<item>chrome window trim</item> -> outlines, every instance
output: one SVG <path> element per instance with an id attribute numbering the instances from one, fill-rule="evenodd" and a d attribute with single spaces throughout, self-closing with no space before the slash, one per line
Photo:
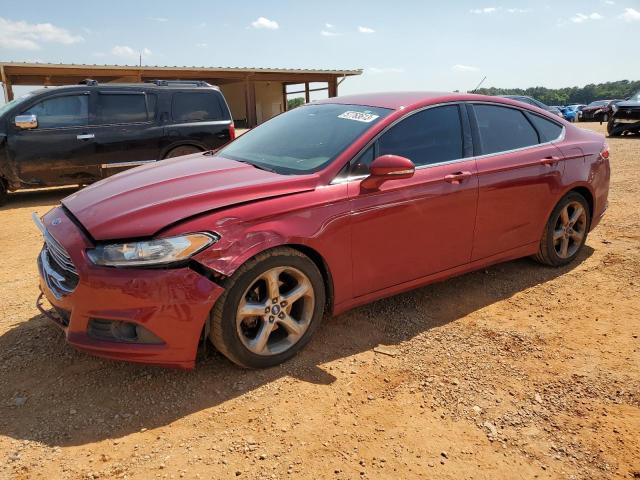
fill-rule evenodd
<path id="1" fill-rule="evenodd" d="M 562 127 L 560 135 L 555 139 L 545 142 L 509 150 L 491 153 L 482 155 L 467 157 L 429 164 L 414 167 L 416 171 L 437 166 L 457 163 L 470 160 L 477 160 L 522 151 L 563 141 L 566 135 L 566 129 L 565 125 L 560 124 L 551 119 L 542 116 L 534 112 L 530 112 Z M 431 105 L 412 111 L 396 120 L 386 127 L 372 139 L 355 155 L 348 161 L 350 162 L 362 154 L 385 133 L 391 128 L 401 121 L 419 112 L 432 108 L 449 105 L 464 105 L 483 104 L 514 109 L 521 111 L 525 110 L 519 107 L 496 102 L 480 101 L 452 101 Z M 340 179 L 335 178 L 329 183 L 331 185 L 347 183 L 364 179 L 370 175 L 359 175 Z M 537 130 L 532 124 L 532 128 L 537 132 Z"/>
<path id="2" fill-rule="evenodd" d="M 116 163 L 104 163 L 99 166 L 104 169 L 115 168 L 133 167 L 157 162 L 157 160 L 143 160 L 141 161 L 118 162 Z"/>

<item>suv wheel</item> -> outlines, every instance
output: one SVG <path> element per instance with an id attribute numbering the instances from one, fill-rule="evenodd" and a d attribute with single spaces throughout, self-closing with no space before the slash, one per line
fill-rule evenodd
<path id="1" fill-rule="evenodd" d="M 174 148 L 167 153 L 164 158 L 166 159 L 198 153 L 202 151 L 200 148 L 194 146 L 188 145 L 179 146 Z"/>
<path id="2" fill-rule="evenodd" d="M 576 192 L 571 192 L 562 198 L 553 211 L 545 227 L 545 231 L 541 240 L 539 250 L 534 258 L 541 263 L 552 266 L 561 266 L 569 263 L 575 259 L 583 247 L 589 231 L 591 219 L 589 207 L 583 196 Z"/>
<path id="3" fill-rule="evenodd" d="M 228 279 L 224 293 L 218 300 L 211 314 L 210 339 L 217 349 L 233 362 L 245 368 L 264 368 L 274 366 L 290 358 L 304 347 L 320 324 L 325 304 L 325 289 L 322 275 L 313 261 L 298 251 L 290 248 L 277 248 L 258 255 L 244 264 Z"/>
<path id="4" fill-rule="evenodd" d="M 0 178 L 0 205 L 4 205 L 6 202 L 8 198 L 8 193 L 6 184 L 4 180 Z"/>

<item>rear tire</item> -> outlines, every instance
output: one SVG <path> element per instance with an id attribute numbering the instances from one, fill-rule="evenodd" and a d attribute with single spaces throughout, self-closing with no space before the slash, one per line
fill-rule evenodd
<path id="1" fill-rule="evenodd" d="M 559 201 L 548 219 L 540 244 L 538 253 L 533 258 L 543 264 L 556 267 L 568 264 L 578 256 L 584 245 L 590 228 L 591 220 L 591 214 L 588 203 L 582 195 L 576 192 L 570 192 Z"/>
<path id="2" fill-rule="evenodd" d="M 216 348 L 231 361 L 244 368 L 268 368 L 288 360 L 306 345 L 319 325 L 323 315 L 326 297 L 323 276 L 313 261 L 299 251 L 284 246 L 257 255 L 240 267 L 225 283 L 225 291 L 217 301 L 210 315 L 210 339 Z"/>
<path id="3" fill-rule="evenodd" d="M 164 157 L 164 159 L 172 158 L 182 156 L 198 153 L 203 151 L 199 148 L 191 145 L 184 145 L 180 146 L 174 148 L 167 153 Z"/>

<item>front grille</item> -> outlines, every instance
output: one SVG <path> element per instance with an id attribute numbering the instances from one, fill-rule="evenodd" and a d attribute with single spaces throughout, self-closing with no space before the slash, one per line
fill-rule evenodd
<path id="1" fill-rule="evenodd" d="M 43 233 L 45 242 L 41 252 L 38 258 L 38 264 L 40 272 L 48 287 L 54 295 L 58 299 L 73 292 L 77 286 L 79 279 L 77 271 L 71 259 L 65 249 L 45 230 Z"/>

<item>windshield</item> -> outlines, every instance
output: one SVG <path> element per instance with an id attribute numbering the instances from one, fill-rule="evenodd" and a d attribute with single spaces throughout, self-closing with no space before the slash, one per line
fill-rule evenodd
<path id="1" fill-rule="evenodd" d="M 633 95 L 631 96 L 629 100 L 632 101 L 636 102 L 640 102 L 640 90 Z"/>
<path id="2" fill-rule="evenodd" d="M 608 101 L 604 100 L 600 101 L 595 101 L 590 103 L 589 106 L 603 106 L 608 104 Z"/>
<path id="3" fill-rule="evenodd" d="M 0 106 L 0 116 L 4 115 L 5 113 L 15 106 L 31 97 L 33 95 L 30 93 L 28 93 L 7 103 L 3 104 L 5 105 Z"/>
<path id="4" fill-rule="evenodd" d="M 244 134 L 219 152 L 220 156 L 234 160 L 249 163 L 258 167 L 284 174 L 308 174 L 319 170 L 327 165 L 360 136 L 392 111 L 388 109 L 356 105 L 324 104 L 311 104 L 297 108 L 275 117 L 264 124 Z"/>

